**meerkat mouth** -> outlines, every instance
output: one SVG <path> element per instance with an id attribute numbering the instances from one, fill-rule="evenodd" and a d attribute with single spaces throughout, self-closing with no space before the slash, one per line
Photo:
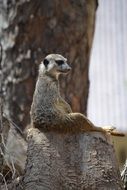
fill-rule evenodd
<path id="1" fill-rule="evenodd" d="M 70 72 L 71 68 L 63 70 L 58 69 L 60 70 L 57 71 L 64 74 L 65 72 L 65 74 L 69 72 Z"/>

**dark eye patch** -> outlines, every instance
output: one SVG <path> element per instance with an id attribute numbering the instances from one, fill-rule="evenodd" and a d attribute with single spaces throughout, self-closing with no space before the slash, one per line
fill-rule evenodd
<path id="1" fill-rule="evenodd" d="M 43 62 L 45 66 L 46 68 L 47 66 L 49 63 L 50 62 L 46 59 L 45 58 Z"/>
<path id="2" fill-rule="evenodd" d="M 56 60 L 56 62 L 59 66 L 64 64 L 64 61 L 62 60 Z"/>

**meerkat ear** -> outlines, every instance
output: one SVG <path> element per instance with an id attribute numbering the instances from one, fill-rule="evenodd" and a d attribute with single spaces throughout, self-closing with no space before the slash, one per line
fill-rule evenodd
<path id="1" fill-rule="evenodd" d="M 46 59 L 44 59 L 43 63 L 45 66 L 46 68 L 47 66 L 49 63 L 50 62 Z"/>

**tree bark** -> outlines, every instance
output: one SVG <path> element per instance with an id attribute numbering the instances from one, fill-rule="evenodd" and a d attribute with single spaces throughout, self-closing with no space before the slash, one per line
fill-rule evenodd
<path id="1" fill-rule="evenodd" d="M 122 190 L 123 188 L 117 163 L 115 155 L 113 146 L 110 142 L 110 140 L 105 138 L 102 134 L 96 133 L 74 134 L 59 134 L 54 132 L 44 133 L 41 132 L 37 129 L 31 129 L 29 133 L 28 148 L 28 157 L 26 167 L 26 171 L 23 183 L 24 190 L 43 190 L 49 190 L 47 189 L 56 190 L 92 190 L 96 189 L 101 190 Z"/>
<path id="2" fill-rule="evenodd" d="M 25 127 L 29 122 L 29 112 L 35 84 L 38 66 L 43 58 L 50 53 L 59 53 L 68 58 L 73 65 L 71 75 L 64 80 L 61 79 L 62 93 L 66 99 L 71 104 L 73 111 L 79 111 L 86 114 L 88 92 L 89 86 L 89 81 L 88 74 L 90 51 L 93 38 L 95 19 L 95 15 L 97 4 L 97 0 L 80 0 L 76 1 L 70 0 L 55 0 L 49 1 L 43 0 L 32 0 L 28 1 L 20 0 L 16 1 L 9 0 L 5 1 L 0 1 L 0 17 L 1 21 L 0 36 L 4 52 L 3 60 L 4 102 L 4 112 L 12 118 L 16 123 Z"/>

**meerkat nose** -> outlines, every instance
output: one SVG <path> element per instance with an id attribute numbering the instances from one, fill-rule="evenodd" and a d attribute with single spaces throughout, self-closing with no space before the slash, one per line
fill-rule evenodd
<path id="1" fill-rule="evenodd" d="M 70 71 L 71 69 L 70 65 L 69 67 L 68 65 L 67 71 Z"/>

